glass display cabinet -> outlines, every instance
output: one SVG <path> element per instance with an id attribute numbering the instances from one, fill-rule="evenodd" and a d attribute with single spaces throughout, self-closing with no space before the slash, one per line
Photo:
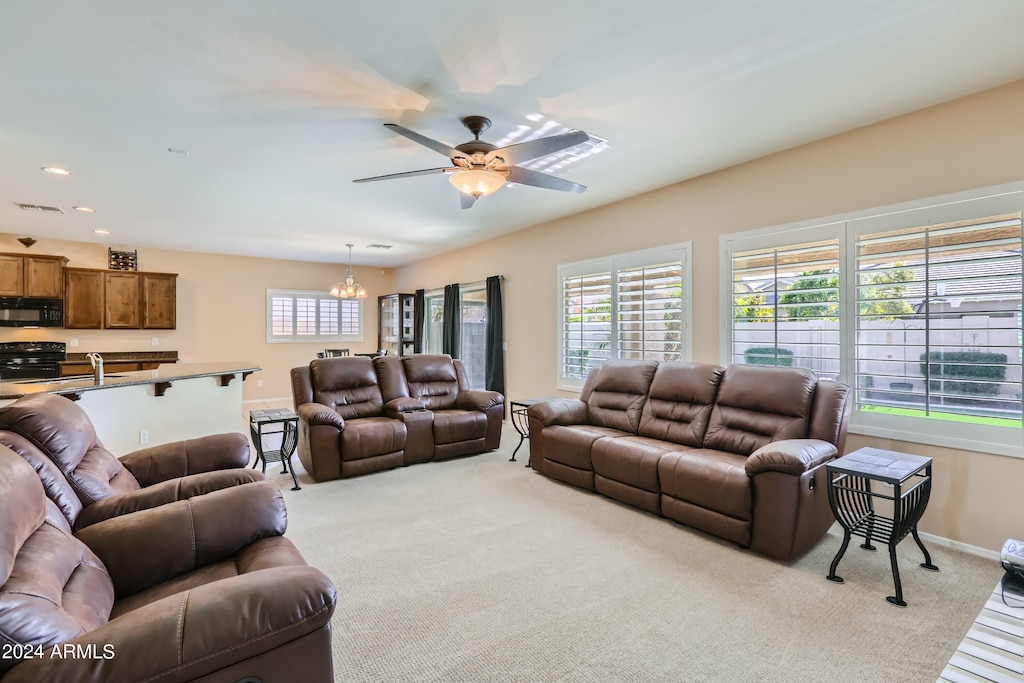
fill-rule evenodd
<path id="1" fill-rule="evenodd" d="M 407 355 L 414 353 L 414 345 L 415 295 L 405 293 L 397 293 L 378 297 L 378 349 L 384 351 L 389 355 Z"/>

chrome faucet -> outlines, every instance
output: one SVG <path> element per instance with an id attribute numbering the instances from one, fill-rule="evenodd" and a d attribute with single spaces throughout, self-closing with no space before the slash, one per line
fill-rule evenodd
<path id="1" fill-rule="evenodd" d="M 104 379 L 103 360 L 100 354 L 94 352 L 86 354 L 86 358 L 88 358 L 93 369 L 94 377 L 94 382 L 97 384 L 104 384 Z"/>

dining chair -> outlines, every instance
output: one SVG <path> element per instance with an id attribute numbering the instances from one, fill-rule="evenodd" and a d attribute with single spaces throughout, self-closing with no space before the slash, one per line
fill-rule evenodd
<path id="1" fill-rule="evenodd" d="M 346 357 L 350 355 L 350 351 L 347 347 L 342 349 L 326 349 L 324 353 L 326 358 L 337 357 Z"/>

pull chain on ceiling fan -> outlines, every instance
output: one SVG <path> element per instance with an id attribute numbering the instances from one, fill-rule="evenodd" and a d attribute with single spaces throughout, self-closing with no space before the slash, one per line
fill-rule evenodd
<path id="1" fill-rule="evenodd" d="M 465 209 L 471 208 L 479 197 L 490 194 L 499 189 L 507 182 L 555 190 L 581 193 L 587 190 L 585 186 L 546 174 L 523 168 L 515 165 L 543 156 L 550 155 L 586 142 L 591 138 L 584 132 L 578 131 L 526 141 L 499 148 L 480 139 L 480 134 L 491 126 L 491 120 L 482 116 L 467 116 L 461 121 L 474 135 L 474 140 L 453 147 L 420 134 L 396 124 L 383 124 L 386 128 L 448 157 L 453 165 L 358 179 L 352 182 L 359 183 L 435 174 L 450 174 L 449 181 L 460 193 L 461 207 Z"/>

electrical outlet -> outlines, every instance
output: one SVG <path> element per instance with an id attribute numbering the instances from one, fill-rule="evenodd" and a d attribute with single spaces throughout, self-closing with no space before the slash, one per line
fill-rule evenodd
<path id="1" fill-rule="evenodd" d="M 152 337 L 151 340 L 151 345 L 154 346 L 158 346 L 159 344 L 159 338 L 157 337 Z"/>
<path id="2" fill-rule="evenodd" d="M 262 388 L 263 386 L 263 380 L 257 380 L 257 386 L 258 388 Z"/>
<path id="3" fill-rule="evenodd" d="M 149 434 L 148 430 L 141 430 L 139 433 L 139 444 L 142 445 L 148 444 L 149 440 Z"/>
<path id="4" fill-rule="evenodd" d="M 69 340 L 69 346 L 72 347 L 77 347 L 78 345 L 78 340 L 77 338 L 73 338 Z"/>

